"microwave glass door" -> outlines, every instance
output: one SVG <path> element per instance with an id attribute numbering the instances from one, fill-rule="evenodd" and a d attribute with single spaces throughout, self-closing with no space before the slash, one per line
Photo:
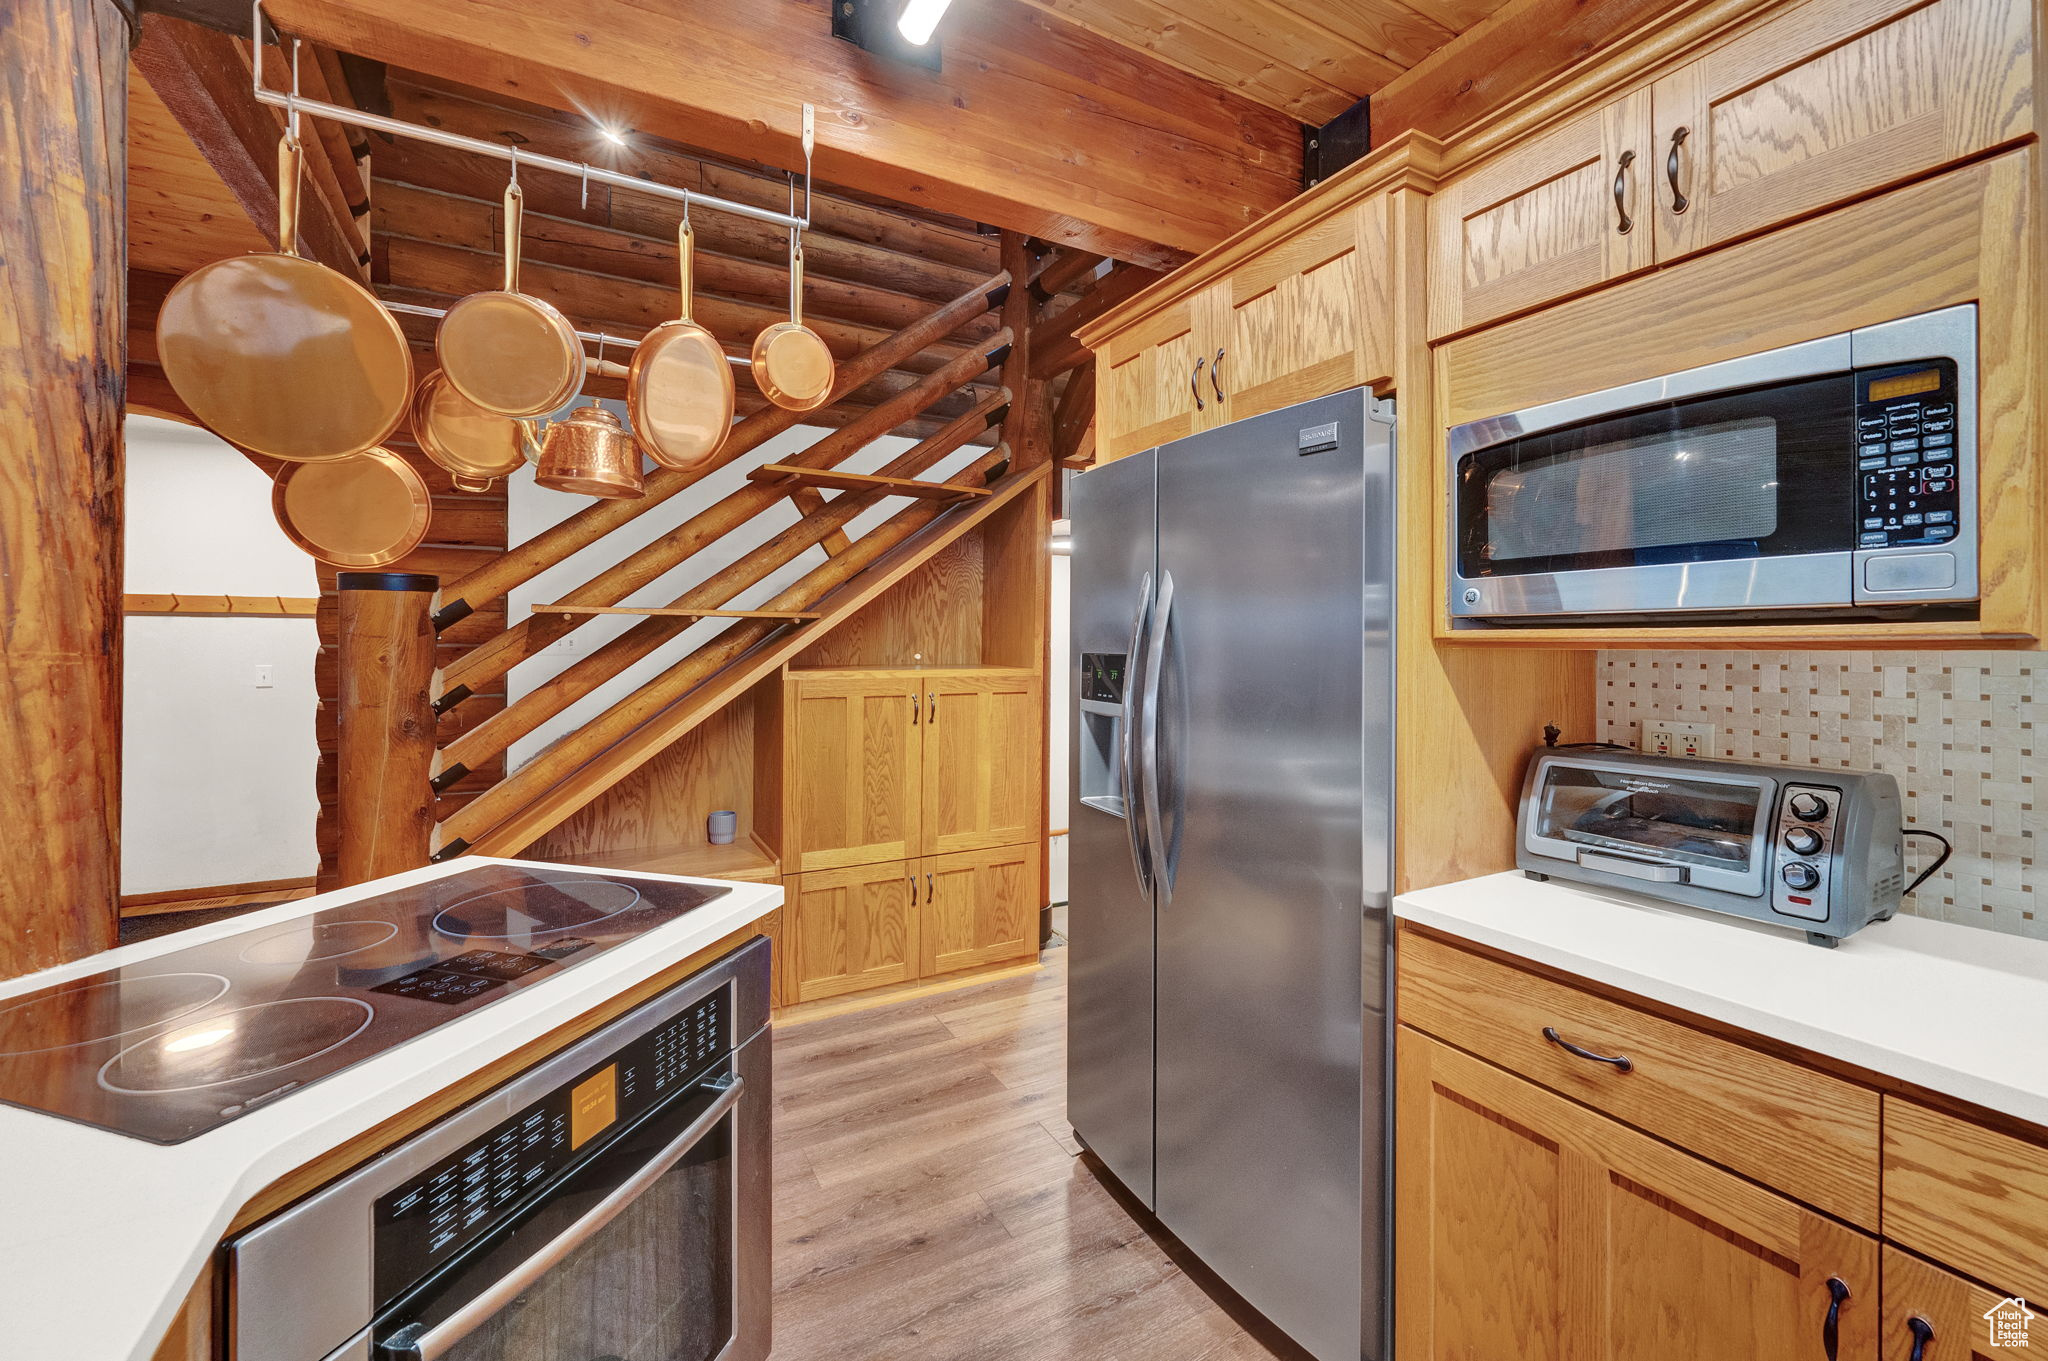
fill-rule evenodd
<path id="1" fill-rule="evenodd" d="M 736 1209 L 735 1129 L 739 1106 L 706 1120 L 721 1090 L 707 1086 L 662 1108 L 552 1186 L 508 1230 L 481 1241 L 427 1281 L 374 1326 L 374 1357 L 456 1361 L 535 1361 L 539 1358 L 629 1358 L 633 1361 L 715 1361 L 733 1340 Z"/>
<path id="2" fill-rule="evenodd" d="M 1457 525 L 1460 574 L 1467 579 L 1846 552 L 1855 547 L 1854 376 L 1846 372 L 1753 389 L 1672 402 L 1511 439 L 1465 456 L 1458 467 Z"/>
<path id="3" fill-rule="evenodd" d="M 1758 895 L 1762 890 L 1764 839 L 1769 830 L 1774 787 L 1769 781 L 1729 781 L 1648 773 L 1638 768 L 1606 768 L 1591 762 L 1553 761 L 1544 770 L 1530 829 L 1532 848 L 1563 859 L 1609 855 L 1683 868 L 1686 882 Z"/>

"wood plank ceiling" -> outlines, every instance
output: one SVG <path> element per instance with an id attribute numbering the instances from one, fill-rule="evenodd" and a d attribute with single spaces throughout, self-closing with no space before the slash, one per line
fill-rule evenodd
<path id="1" fill-rule="evenodd" d="M 1310 125 L 1324 124 L 1362 97 L 1372 94 L 1501 7 L 1507 0 L 1026 0 L 1033 5 L 1120 44 L 1145 53 Z"/>

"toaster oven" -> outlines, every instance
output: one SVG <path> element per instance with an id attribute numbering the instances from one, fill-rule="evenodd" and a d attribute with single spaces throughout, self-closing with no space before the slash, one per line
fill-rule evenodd
<path id="1" fill-rule="evenodd" d="M 1892 776 L 1872 771 L 1779 766 L 1648 754 L 1618 748 L 1546 749 L 1536 754 L 1526 777 L 1518 818 L 1517 866 L 1534 878 L 1574 881 L 1804 930 L 1812 943 L 1831 946 L 1868 923 L 1894 916 L 1903 895 L 1903 836 L 1899 790 Z"/>

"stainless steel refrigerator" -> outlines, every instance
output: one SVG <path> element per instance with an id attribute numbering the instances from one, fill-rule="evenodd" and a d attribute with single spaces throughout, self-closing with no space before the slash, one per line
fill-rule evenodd
<path id="1" fill-rule="evenodd" d="M 1084 1145 L 1220 1277 L 1321 1361 L 1386 1357 L 1389 1314 L 1388 1087 L 1395 509 L 1392 406 L 1359 389 L 1236 422 L 1082 473 L 1072 484 L 1071 684 L 1075 685 L 1070 856 L 1069 1119 Z"/>

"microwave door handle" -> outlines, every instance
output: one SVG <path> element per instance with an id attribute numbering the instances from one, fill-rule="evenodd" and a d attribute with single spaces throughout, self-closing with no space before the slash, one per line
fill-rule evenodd
<path id="1" fill-rule="evenodd" d="M 1159 778 L 1159 702 L 1165 650 L 1174 601 L 1174 582 L 1170 571 L 1163 571 L 1156 610 L 1147 644 L 1141 746 L 1143 777 L 1147 792 L 1145 802 L 1147 837 L 1154 859 L 1154 878 L 1158 886 L 1159 905 L 1163 907 L 1172 897 L 1172 871 L 1166 862 L 1169 850 L 1164 831 L 1161 784 Z"/>
<path id="2" fill-rule="evenodd" d="M 1670 883 L 1683 883 L 1689 880 L 1689 872 L 1684 866 L 1601 853 L 1582 849 L 1577 852 L 1577 862 L 1581 867 L 1608 872 L 1651 882 Z"/>
<path id="3" fill-rule="evenodd" d="M 688 1154 L 737 1104 L 747 1084 L 736 1074 L 713 1089 L 720 1093 L 710 1106 L 655 1157 L 604 1198 L 583 1217 L 430 1330 L 408 1325 L 377 1347 L 378 1356 L 398 1361 L 441 1361 L 467 1337 L 614 1220 Z"/>
<path id="4" fill-rule="evenodd" d="M 1140 708 L 1138 679 L 1142 669 L 1141 652 L 1153 601 L 1153 577 L 1148 571 L 1142 579 L 1140 601 L 1134 617 L 1126 665 L 1120 718 L 1119 779 L 1123 794 L 1125 823 L 1134 869 L 1141 892 L 1149 898 L 1153 889 L 1148 854 L 1141 825 L 1143 797 L 1139 783 L 1135 749 Z"/>

